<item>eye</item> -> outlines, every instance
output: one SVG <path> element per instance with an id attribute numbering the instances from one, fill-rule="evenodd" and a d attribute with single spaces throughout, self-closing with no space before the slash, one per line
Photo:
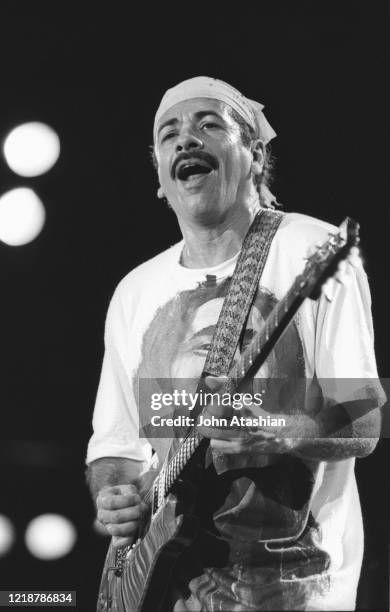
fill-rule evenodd
<path id="1" fill-rule="evenodd" d="M 208 352 L 210 346 L 210 342 L 205 342 L 207 343 L 200 344 L 193 348 L 193 354 L 199 356 L 204 357 L 205 354 L 207 354 L 207 350 Z"/>
<path id="2" fill-rule="evenodd" d="M 176 133 L 172 131 L 165 134 L 161 137 L 161 142 L 163 142 L 170 139 L 175 136 Z"/>
<path id="3" fill-rule="evenodd" d="M 205 128 L 210 129 L 214 128 L 218 128 L 219 126 L 218 124 L 211 122 L 204 122 L 206 123 L 202 124 L 201 129 Z"/>

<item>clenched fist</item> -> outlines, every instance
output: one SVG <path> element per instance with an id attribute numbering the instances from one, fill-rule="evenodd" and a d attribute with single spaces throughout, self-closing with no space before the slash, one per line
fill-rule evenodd
<path id="1" fill-rule="evenodd" d="M 97 519 L 107 530 L 112 537 L 112 542 L 115 547 L 120 547 L 127 546 L 132 544 L 136 535 L 141 519 L 147 510 L 147 506 L 141 499 L 138 493 L 136 486 L 129 484 L 124 484 L 120 485 L 103 487 L 100 491 L 96 500 L 97 510 Z"/>

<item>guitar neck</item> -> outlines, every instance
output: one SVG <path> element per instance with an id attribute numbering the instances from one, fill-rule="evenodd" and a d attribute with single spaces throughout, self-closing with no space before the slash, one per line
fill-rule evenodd
<path id="1" fill-rule="evenodd" d="M 291 288 L 281 301 L 274 307 L 261 330 L 255 335 L 250 344 L 233 367 L 229 375 L 229 388 L 230 392 L 237 388 L 245 378 L 258 370 L 265 361 L 305 298 L 300 294 L 306 282 L 302 274 L 295 279 Z M 197 433 L 197 425 L 190 427 L 184 439 L 180 442 L 176 451 L 168 463 L 164 465 L 155 480 L 147 496 L 152 506 L 152 511 L 155 512 L 183 470 L 192 458 L 203 441 L 205 447 L 208 442 Z M 201 412 L 200 406 L 197 411 Z"/>
<path id="2" fill-rule="evenodd" d="M 348 235 L 346 240 L 340 234 L 329 234 L 329 238 L 308 260 L 302 274 L 298 275 L 287 293 L 275 306 L 266 320 L 262 328 L 254 337 L 252 341 L 231 369 L 226 389 L 231 393 L 235 391 L 245 378 L 256 374 L 306 298 L 318 299 L 321 288 L 328 278 L 332 277 L 336 270 L 338 263 L 346 258 L 352 246 L 356 246 L 359 242 L 359 224 L 347 217 L 346 222 Z M 209 442 L 197 433 L 197 426 L 193 425 L 188 431 L 184 439 L 180 442 L 176 451 L 170 460 L 163 467 L 149 492 L 148 496 L 152 502 L 152 510 L 157 509 L 185 467 L 202 444 L 203 449 Z M 195 408 L 196 415 L 202 411 L 202 407 L 198 404 Z M 202 387 L 202 379 L 198 386 L 198 392 Z"/>
<path id="3" fill-rule="evenodd" d="M 254 375 L 263 364 L 269 355 L 271 351 L 293 318 L 305 298 L 302 294 L 302 290 L 306 283 L 303 275 L 299 275 L 295 280 L 292 286 L 284 298 L 277 303 L 264 323 L 262 328 L 254 337 L 249 345 L 241 355 L 240 359 L 234 364 L 229 374 L 230 385 L 233 389 L 237 389 L 242 381 L 250 375 Z"/>

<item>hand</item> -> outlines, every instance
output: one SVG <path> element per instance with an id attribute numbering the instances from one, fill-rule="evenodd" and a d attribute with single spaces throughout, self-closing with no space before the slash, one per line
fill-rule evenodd
<path id="1" fill-rule="evenodd" d="M 346 259 L 340 262 L 334 276 L 335 280 L 341 284 L 348 283 L 349 279 L 351 275 L 352 269 L 357 269 L 362 267 L 362 262 L 359 251 L 358 247 L 355 246 L 351 248 L 349 253 Z"/>
<path id="2" fill-rule="evenodd" d="M 232 454 L 251 453 L 256 452 L 260 454 L 283 453 L 291 451 L 295 445 L 296 441 L 283 435 L 276 435 L 282 432 L 275 432 L 275 428 L 265 427 L 255 429 L 243 426 L 230 428 L 213 426 L 197 425 L 197 431 L 203 436 L 211 439 L 210 446 L 216 451 L 223 454 Z M 234 410 L 231 406 L 224 406 L 216 404 L 209 404 L 203 412 L 204 416 L 208 417 L 225 418 L 229 421 L 233 415 L 241 416 L 242 412 Z M 227 378 L 223 376 L 219 377 L 214 377 L 210 376 L 205 379 L 206 384 L 213 393 L 220 391 L 226 382 Z M 248 412 L 252 412 L 252 417 L 259 416 L 266 417 L 268 413 L 257 406 L 253 406 L 253 412 L 250 407 L 247 407 L 245 416 L 249 416 Z"/>
<path id="3" fill-rule="evenodd" d="M 96 500 L 97 510 L 97 519 L 107 530 L 112 537 L 112 542 L 115 547 L 124 547 L 132 544 L 136 535 L 140 522 L 140 520 L 147 510 L 147 505 L 141 499 L 134 485 L 121 485 L 102 487 Z"/>
<path id="4" fill-rule="evenodd" d="M 353 275 L 353 270 L 361 269 L 363 264 L 360 255 L 359 247 L 354 246 L 350 250 L 345 260 L 343 260 L 339 263 L 333 276 L 329 278 L 321 287 L 321 291 L 328 301 L 332 302 L 335 289 L 335 282 L 347 286 Z M 314 246 L 309 249 L 307 257 L 308 259 L 317 250 Z"/>

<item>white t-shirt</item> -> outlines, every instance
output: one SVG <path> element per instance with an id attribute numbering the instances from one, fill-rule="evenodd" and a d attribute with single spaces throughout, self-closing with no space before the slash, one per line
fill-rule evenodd
<path id="1" fill-rule="evenodd" d="M 187 378 L 200 376 L 211 337 L 238 255 L 220 265 L 205 269 L 188 269 L 180 264 L 182 241 L 131 271 L 119 284 L 111 301 L 106 320 L 105 353 L 93 419 L 93 434 L 88 446 L 87 463 L 106 456 L 129 458 L 143 463 L 145 469 L 151 463 L 152 447 L 148 439 L 140 438 L 136 385 L 139 378 Z M 284 374 L 300 377 L 376 379 L 377 375 L 374 352 L 370 296 L 365 272 L 359 267 L 350 274 L 345 285 L 331 279 L 319 301 L 306 300 L 270 358 L 271 365 L 284 360 Z M 304 591 L 305 609 L 354 609 L 363 551 L 363 536 L 361 512 L 354 471 L 354 459 L 318 463 L 310 509 L 315 525 L 311 533 L 310 546 L 322 551 L 324 562 L 315 577 L 280 569 L 279 583 L 284 597 L 290 598 L 292 610 Z M 257 331 L 272 308 L 287 292 L 296 276 L 302 272 L 308 252 L 328 239 L 328 232 L 338 231 L 334 226 L 302 214 L 288 213 L 284 217 L 272 243 L 260 282 L 257 298 L 248 321 L 248 331 Z M 223 591 L 226 580 L 216 572 L 210 578 L 217 586 L 213 601 L 226 601 Z M 233 597 L 242 603 L 239 584 L 243 563 L 235 565 Z M 202 604 L 208 609 L 207 590 L 195 581 L 192 591 L 195 598 L 203 594 Z M 160 462 L 164 459 L 164 445 L 155 440 L 153 444 Z M 240 527 L 237 508 L 230 515 L 230 527 Z M 255 598 L 247 604 L 261 606 L 261 601 Z M 284 347 L 282 353 L 276 350 L 279 345 Z M 229 509 L 223 508 L 229 518 Z M 378 396 L 378 406 L 383 399 Z"/>

